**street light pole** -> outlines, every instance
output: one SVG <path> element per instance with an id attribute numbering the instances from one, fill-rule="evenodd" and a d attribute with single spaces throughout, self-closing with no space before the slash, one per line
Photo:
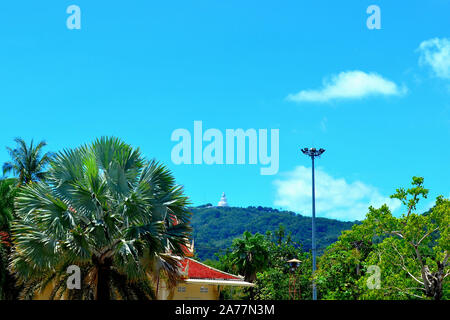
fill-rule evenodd
<path id="1" fill-rule="evenodd" d="M 316 243 L 316 235 L 315 214 L 315 177 L 314 160 L 314 156 L 311 156 L 312 160 L 312 242 L 313 264 L 313 269 L 312 271 L 314 276 L 316 269 L 316 256 L 317 252 Z M 316 284 L 314 280 L 313 281 L 313 300 L 317 300 L 317 295 Z"/>
<path id="2" fill-rule="evenodd" d="M 314 161 L 315 157 L 318 157 L 326 151 L 322 148 L 318 150 L 314 148 L 308 149 L 309 148 L 304 148 L 300 150 L 306 155 L 310 156 L 312 160 L 312 243 L 313 265 L 313 275 L 316 270 L 316 255 L 317 251 L 316 244 L 316 235 L 315 214 L 315 176 Z M 313 300 L 317 300 L 317 293 L 315 281 L 313 279 Z"/>

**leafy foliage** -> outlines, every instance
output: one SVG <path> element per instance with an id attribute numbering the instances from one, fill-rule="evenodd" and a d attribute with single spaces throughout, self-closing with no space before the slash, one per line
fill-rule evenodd
<path id="1" fill-rule="evenodd" d="M 32 140 L 29 147 L 24 140 L 20 138 L 16 138 L 15 141 L 18 146 L 14 149 L 7 147 L 7 150 L 12 160 L 3 164 L 3 176 L 11 172 L 12 172 L 18 176 L 18 184 L 26 184 L 33 181 L 43 180 L 45 177 L 45 167 L 50 162 L 53 155 L 52 153 L 48 153 L 42 154 L 42 149 L 46 146 L 46 142 L 42 141 L 34 147 L 33 140 Z"/>
<path id="2" fill-rule="evenodd" d="M 255 283 L 254 289 L 237 292 L 237 295 L 231 295 L 229 291 L 225 291 L 228 298 L 252 299 L 265 300 L 289 300 L 289 281 L 291 275 L 287 261 L 295 258 L 303 261 L 295 274 L 296 280 L 296 290 L 302 288 L 301 293 L 302 299 L 309 299 L 311 296 L 311 276 L 312 262 L 310 254 L 303 252 L 300 244 L 293 242 L 290 234 L 286 235 L 284 226 L 279 224 L 279 228 L 273 232 L 267 232 L 265 236 L 257 233 L 253 235 L 247 231 L 241 237 L 234 240 L 232 246 L 223 254 L 217 254 L 218 260 L 207 260 L 206 263 L 214 267 L 227 272 L 233 272 L 241 274 L 247 274 L 246 279 Z M 258 262 L 250 266 L 249 259 L 249 253 L 252 253 L 253 259 Z"/>
<path id="3" fill-rule="evenodd" d="M 407 211 L 399 218 L 394 217 L 386 205 L 378 209 L 371 208 L 365 222 L 379 236 L 385 236 L 384 240 L 368 258 L 368 263 L 381 264 L 384 271 L 384 286 L 382 291 L 384 296 L 390 296 L 394 298 L 406 297 L 423 299 L 430 298 L 437 300 L 443 299 L 449 290 L 448 277 L 450 273 L 449 261 L 450 251 L 450 239 L 449 235 L 450 221 L 450 200 L 441 196 L 437 198 L 435 207 L 427 214 L 418 214 L 414 212 L 420 199 L 427 197 L 428 190 L 423 187 L 423 177 L 413 177 L 412 187 L 406 190 L 401 187 L 392 197 L 401 200 Z M 367 291 L 363 297 L 370 298 L 377 298 L 377 293 Z"/>
<path id="4" fill-rule="evenodd" d="M 182 248 L 190 235 L 188 200 L 183 194 L 182 188 L 176 185 L 172 174 L 162 165 L 154 161 L 147 161 L 141 156 L 140 152 L 116 138 L 101 138 L 93 143 L 73 150 L 65 150 L 57 154 L 51 163 L 46 180 L 28 184 L 21 189 L 16 201 L 18 220 L 13 222 L 12 231 L 15 248 L 11 268 L 25 288 L 22 294 L 22 298 L 30 298 L 50 285 L 54 288 L 50 298 L 93 299 L 148 299 L 154 296 L 148 274 L 162 272 L 173 285 L 177 278 L 177 259 L 167 253 L 184 256 Z M 78 265 L 82 270 L 83 283 L 82 290 L 67 290 L 66 283 L 68 275 L 66 271 L 69 265 Z"/>
<path id="5" fill-rule="evenodd" d="M 372 235 L 363 222 L 363 225 L 354 225 L 351 230 L 343 232 L 338 241 L 327 248 L 319 260 L 318 269 L 315 277 L 318 287 L 319 297 L 323 299 L 340 300 L 351 300 L 358 299 L 360 295 L 360 290 L 358 282 L 363 273 L 363 264 L 368 256 L 373 251 L 374 245 Z"/>
<path id="6" fill-rule="evenodd" d="M 312 293 L 312 258 L 311 254 L 303 251 L 301 244 L 297 243 L 292 240 L 291 233 L 287 234 L 284 225 L 279 225 L 279 228 L 273 232 L 266 232 L 266 241 L 269 253 L 269 259 L 267 268 L 262 272 L 258 273 L 255 290 L 255 295 L 256 299 L 265 300 L 286 300 L 293 299 L 294 295 L 293 292 L 296 291 L 295 295 L 296 299 L 311 299 Z M 296 259 L 302 261 L 296 270 L 291 270 L 287 260 Z M 292 294 L 288 293 L 291 289 Z"/>
<path id="7" fill-rule="evenodd" d="M 0 182 L 0 231 L 9 232 L 11 222 L 12 222 L 14 214 L 14 199 L 17 193 L 16 183 L 17 185 L 16 179 L 1 179 Z"/>
<path id="8" fill-rule="evenodd" d="M 18 179 L 0 179 L 0 299 L 16 299 L 20 291 L 21 298 L 30 299 L 50 287 L 50 299 L 150 299 L 156 297 L 148 275 L 160 276 L 173 286 L 179 278 L 178 259 L 173 256 L 184 256 L 183 248 L 190 237 L 195 239 L 197 257 L 212 266 L 228 272 L 241 274 L 256 285 L 250 290 L 222 290 L 222 297 L 230 298 L 287 300 L 295 278 L 296 290 L 301 289 L 301 299 L 311 299 L 313 278 L 317 283 L 319 298 L 344 300 L 367 299 L 450 299 L 449 269 L 450 233 L 450 200 L 438 196 L 435 206 L 423 215 L 416 212 L 419 201 L 429 195 L 421 177 L 413 177 L 410 189 L 399 188 L 392 197 L 401 201 L 406 209 L 402 216 L 394 217 L 386 205 L 376 208 L 370 207 L 366 219 L 361 222 L 348 222 L 319 218 L 316 222 L 319 254 L 317 271 L 313 276 L 310 250 L 311 218 L 284 211 L 261 207 L 236 208 L 204 206 L 189 208 L 188 200 L 168 169 L 157 162 L 144 159 L 140 152 L 116 138 L 103 138 L 73 150 L 65 150 L 55 155 L 41 152 L 46 142 L 29 146 L 21 139 L 16 139 L 17 149 L 8 149 L 12 159 L 3 165 L 4 173 L 14 172 Z M 72 264 L 82 268 L 82 290 L 68 290 L 66 286 L 69 275 L 66 270 Z M 381 269 L 380 288 L 369 288 L 373 265 Z M 292 271 L 286 262 L 293 258 L 300 260 L 300 267 Z M 190 221 L 195 229 L 191 235 Z M 48 172 L 43 171 L 51 161 Z"/>
<path id="9" fill-rule="evenodd" d="M 269 252 L 263 235 L 257 233 L 253 236 L 249 231 L 245 231 L 242 238 L 237 238 L 233 240 L 231 256 L 231 262 L 238 273 L 243 275 L 246 281 L 253 282 L 256 280 L 256 274 L 259 270 L 263 270 L 268 264 Z"/>
<path id="10" fill-rule="evenodd" d="M 392 197 L 400 200 L 406 207 L 405 213 L 400 217 L 394 217 L 386 205 L 379 208 L 370 207 L 366 218 L 361 225 L 353 226 L 351 231 L 344 232 L 337 242 L 329 247 L 319 261 L 319 270 L 315 276 L 319 285 L 319 292 L 324 299 L 448 299 L 450 288 L 448 277 L 450 273 L 448 260 L 450 241 L 449 235 L 450 217 L 450 200 L 438 197 L 434 208 L 424 214 L 419 214 L 415 212 L 418 203 L 421 198 L 426 198 L 428 190 L 423 187 L 423 178 L 413 176 L 411 188 L 406 190 L 402 188 L 398 189 Z M 370 267 L 377 267 L 380 271 L 380 288 L 374 288 L 368 285 L 374 273 L 368 272 Z"/>
<path id="11" fill-rule="evenodd" d="M 8 269 L 9 260 L 11 251 L 10 227 L 14 217 L 14 198 L 17 193 L 16 180 L 14 179 L 2 179 L 0 182 L 0 299 L 5 299 L 12 300 L 16 298 L 19 290 L 16 286 L 15 279 Z"/>
<path id="12" fill-rule="evenodd" d="M 305 251 L 311 250 L 311 218 L 302 216 L 289 211 L 280 211 L 276 209 L 261 207 L 250 207 L 246 208 L 230 207 L 218 207 L 205 206 L 201 207 L 191 208 L 193 215 L 192 220 L 193 232 L 193 236 L 195 240 L 195 248 L 200 260 L 215 259 L 215 253 L 224 251 L 231 246 L 233 239 L 239 237 L 246 231 L 264 234 L 268 231 L 275 232 L 280 224 L 286 226 L 286 233 L 291 233 L 292 240 L 301 244 Z M 317 244 L 318 252 L 322 253 L 326 247 L 335 242 L 343 230 L 349 230 L 355 222 L 344 222 L 336 220 L 323 218 L 316 218 L 317 238 Z"/>

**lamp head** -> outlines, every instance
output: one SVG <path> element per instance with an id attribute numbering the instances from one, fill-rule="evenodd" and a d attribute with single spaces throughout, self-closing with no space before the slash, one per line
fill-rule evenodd
<path id="1" fill-rule="evenodd" d="M 317 149 L 313 147 L 314 148 L 302 148 L 301 151 L 306 155 L 313 157 L 317 157 L 324 153 L 325 151 L 325 149 L 321 148 L 318 150 Z"/>
<path id="2" fill-rule="evenodd" d="M 300 265 L 301 261 L 297 259 L 292 259 L 287 261 L 290 267 L 291 271 L 295 271 Z"/>

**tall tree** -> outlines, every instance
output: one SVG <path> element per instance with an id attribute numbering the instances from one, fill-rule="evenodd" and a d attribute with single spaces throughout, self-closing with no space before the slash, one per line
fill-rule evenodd
<path id="1" fill-rule="evenodd" d="M 7 147 L 7 150 L 12 160 L 3 164 L 3 176 L 11 172 L 18 176 L 18 180 L 19 184 L 26 184 L 32 181 L 37 181 L 45 179 L 45 168 L 52 158 L 52 153 L 46 152 L 48 153 L 43 154 L 43 149 L 46 145 L 46 141 L 42 141 L 34 147 L 33 139 L 28 147 L 24 140 L 20 138 L 16 138 L 15 141 L 17 145 L 14 149 Z"/>
<path id="2" fill-rule="evenodd" d="M 178 276 L 178 261 L 176 256 L 184 256 L 183 248 L 190 234 L 188 204 L 188 199 L 183 193 L 182 187 L 177 185 L 170 171 L 164 166 L 154 161 L 145 161 L 140 152 L 116 138 L 102 138 L 89 145 L 80 147 L 74 150 L 66 150 L 57 154 L 51 164 L 46 181 L 26 185 L 20 192 L 16 202 L 19 218 L 12 226 L 13 239 L 16 249 L 10 266 L 25 286 L 23 298 L 32 297 L 51 283 L 53 288 L 50 298 L 64 297 L 68 298 L 105 300 L 112 299 L 144 299 L 154 297 L 151 283 L 148 276 L 152 272 L 162 272 L 170 283 L 174 283 Z M 68 275 L 66 271 L 69 265 L 78 265 L 82 271 L 82 290 L 68 290 L 66 283 Z"/>
<path id="3" fill-rule="evenodd" d="M 367 260 L 366 265 L 378 265 L 383 272 L 383 281 L 382 290 L 366 291 L 365 298 L 372 298 L 378 295 L 391 295 L 395 298 L 429 298 L 437 300 L 442 299 L 448 286 L 448 278 L 450 274 L 449 262 L 450 246 L 450 200 L 438 197 L 434 208 L 426 214 L 418 214 L 414 212 L 420 199 L 427 197 L 428 190 L 423 187 L 423 177 L 413 177 L 411 189 L 400 188 L 392 197 L 398 199 L 403 203 L 406 209 L 404 214 L 399 218 L 394 217 L 386 205 L 378 209 L 371 207 L 365 222 L 372 227 L 376 234 L 384 238 Z"/>
<path id="4" fill-rule="evenodd" d="M 310 299 L 312 292 L 311 288 L 312 265 L 311 254 L 303 252 L 301 244 L 293 241 L 290 233 L 286 234 L 286 229 L 281 223 L 276 231 L 266 233 L 266 239 L 269 255 L 267 267 L 261 272 L 257 272 L 255 291 L 255 299 L 268 300 L 287 300 L 295 296 L 289 293 L 295 291 L 296 299 Z M 299 266 L 295 270 L 291 270 L 290 266 L 287 261 L 295 258 L 301 261 Z M 295 278 L 295 287 L 293 282 L 289 282 Z"/>
<path id="5" fill-rule="evenodd" d="M 253 282 L 256 280 L 256 273 L 263 270 L 268 265 L 269 254 L 266 242 L 264 236 L 258 233 L 254 235 L 247 231 L 244 233 L 242 238 L 235 239 L 232 244 L 233 250 L 231 254 L 232 262 L 235 267 L 237 272 L 243 275 L 246 281 Z"/>
<path id="6" fill-rule="evenodd" d="M 363 265 L 368 256 L 374 250 L 373 233 L 364 223 L 360 225 L 354 225 L 351 230 L 344 231 L 337 241 L 326 249 L 323 255 L 319 257 L 319 267 L 315 276 L 319 288 L 319 292 L 321 299 L 339 300 L 355 300 L 360 297 L 361 293 L 359 286 L 359 281 L 365 272 Z"/>

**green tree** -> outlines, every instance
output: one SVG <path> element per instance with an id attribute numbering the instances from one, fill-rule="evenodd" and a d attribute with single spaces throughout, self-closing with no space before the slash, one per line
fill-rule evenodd
<path id="1" fill-rule="evenodd" d="M 286 229 L 281 223 L 276 231 L 266 233 L 266 241 L 269 254 L 268 265 L 264 271 L 257 273 L 257 277 L 255 289 L 255 298 L 263 300 L 286 300 L 290 299 L 289 291 L 290 279 L 295 278 L 295 289 L 300 291 L 302 299 L 310 299 L 311 295 L 311 289 L 312 261 L 308 253 L 303 252 L 301 245 L 293 241 L 290 233 L 286 235 Z M 290 267 L 287 261 L 295 258 L 301 261 L 299 268 L 293 273 L 291 273 Z"/>
<path id="2" fill-rule="evenodd" d="M 9 259 L 11 251 L 10 231 L 10 227 L 14 217 L 14 198 L 17 192 L 16 181 L 15 179 L 2 179 L 0 182 L 0 299 L 5 299 L 12 300 L 16 298 L 18 291 L 15 284 L 15 279 L 8 269 Z"/>
<path id="3" fill-rule="evenodd" d="M 13 239 L 15 247 L 11 267 L 25 287 L 21 297 L 30 298 L 51 283 L 55 285 L 50 298 L 64 297 L 75 299 L 146 299 L 155 296 L 148 276 L 150 272 L 163 275 L 172 285 L 178 278 L 178 261 L 174 256 L 184 256 L 183 248 L 191 232 L 189 225 L 190 214 L 187 208 L 188 200 L 168 169 L 157 162 L 144 160 L 140 152 L 116 138 L 102 138 L 89 145 L 58 153 L 51 163 L 46 180 L 24 186 L 16 199 L 19 219 L 12 226 Z M 66 271 L 69 265 L 78 265 L 82 271 L 82 290 L 68 290 L 66 284 L 68 275 Z"/>
<path id="4" fill-rule="evenodd" d="M 428 214 L 418 214 L 414 212 L 420 199 L 427 197 L 428 190 L 423 187 L 423 177 L 413 177 L 411 188 L 406 190 L 401 188 L 391 197 L 400 200 L 406 208 L 406 212 L 399 218 L 394 217 L 386 205 L 378 209 L 371 207 L 366 219 L 365 223 L 372 228 L 377 235 L 383 237 L 382 243 L 378 244 L 376 250 L 370 254 L 366 262 L 366 267 L 370 265 L 377 265 L 382 270 L 382 290 L 368 290 L 364 284 L 367 280 L 368 274 L 360 280 L 361 286 L 365 291 L 363 298 L 373 298 L 388 297 L 396 299 L 409 298 L 429 298 L 437 300 L 447 297 L 449 269 L 450 236 L 450 201 L 441 196 L 437 198 L 435 207 Z"/>
<path id="5" fill-rule="evenodd" d="M 315 276 L 317 282 L 319 295 L 321 299 L 338 300 L 355 300 L 359 298 L 361 292 L 358 281 L 362 276 L 364 272 L 363 265 L 367 257 L 374 250 L 373 235 L 366 225 L 354 225 L 351 230 L 344 231 L 337 241 L 326 249 L 323 255 L 319 257 L 318 269 Z"/>
<path id="6" fill-rule="evenodd" d="M 269 254 L 264 236 L 258 233 L 252 235 L 249 231 L 245 231 L 242 238 L 237 238 L 233 240 L 232 251 L 231 256 L 233 265 L 235 266 L 235 270 L 240 274 L 244 276 L 245 281 L 252 282 L 256 281 L 256 273 L 263 270 L 268 264 Z"/>
<path id="7" fill-rule="evenodd" d="M 234 239 L 232 247 L 215 255 L 219 260 L 208 260 L 204 262 L 210 265 L 225 272 L 245 274 L 245 270 L 241 265 L 245 263 L 250 266 L 248 251 L 253 251 L 253 257 L 256 253 L 260 258 L 258 263 L 252 265 L 248 273 L 257 272 L 253 275 L 255 286 L 251 291 L 247 289 L 242 292 L 238 290 L 223 290 L 225 298 L 237 299 L 248 298 L 262 300 L 289 300 L 289 287 L 290 269 L 287 261 L 295 258 L 302 261 L 296 273 L 296 285 L 297 289 L 301 288 L 301 295 L 302 299 L 310 299 L 312 292 L 311 282 L 312 280 L 312 260 L 310 254 L 303 252 L 302 247 L 299 243 L 293 241 L 290 233 L 286 235 L 286 229 L 281 223 L 276 231 L 267 231 L 265 237 L 258 233 L 254 235 L 248 232 L 244 233 L 242 238 L 238 238 Z M 241 260 L 238 267 L 237 260 Z M 247 281 L 253 278 L 249 276 Z"/>
<path id="8" fill-rule="evenodd" d="M 257 278 L 255 292 L 255 299 L 260 300 L 289 300 L 289 273 L 285 271 L 281 268 L 270 268 L 257 274 Z"/>
<path id="9" fill-rule="evenodd" d="M 222 207 L 200 206 L 191 209 L 193 214 L 191 223 L 193 227 L 193 234 L 196 244 L 196 252 L 201 260 L 212 259 L 216 257 L 213 255 L 221 250 L 223 251 L 231 247 L 233 239 L 241 236 L 246 230 L 253 234 L 258 233 L 264 234 L 268 231 L 276 231 L 280 224 L 284 225 L 286 234 L 290 233 L 293 241 L 302 244 L 303 250 L 308 251 L 311 249 L 311 218 L 287 211 L 280 211 L 272 208 L 252 207 L 243 208 L 237 207 Z M 318 254 L 322 254 L 325 248 L 336 241 L 343 230 L 349 230 L 355 222 L 346 222 L 323 218 L 317 218 L 317 242 Z"/>
<path id="10" fill-rule="evenodd" d="M 0 179 L 0 231 L 4 231 L 9 232 L 11 223 L 13 219 L 14 213 L 14 199 L 17 193 L 16 183 L 17 184 L 16 179 Z"/>
<path id="11" fill-rule="evenodd" d="M 6 148 L 12 160 L 3 164 L 3 176 L 11 172 L 18 176 L 18 184 L 26 184 L 32 181 L 37 181 L 45 179 L 45 169 L 52 157 L 52 153 L 48 152 L 42 155 L 43 149 L 46 145 L 46 142 L 42 141 L 34 147 L 33 139 L 28 147 L 24 140 L 20 138 L 16 138 L 15 140 L 17 147 L 13 149 L 8 147 Z"/>

